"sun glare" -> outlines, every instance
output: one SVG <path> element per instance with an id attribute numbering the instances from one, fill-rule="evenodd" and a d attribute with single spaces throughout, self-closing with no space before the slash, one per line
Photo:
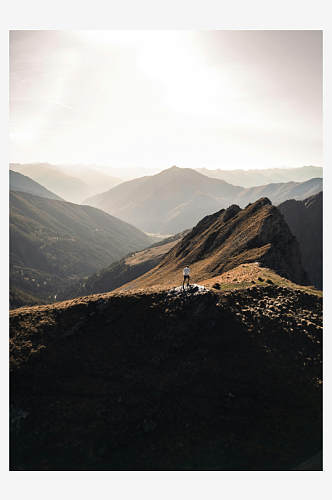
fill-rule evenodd
<path id="1" fill-rule="evenodd" d="M 121 45 L 131 45 L 136 47 L 140 45 L 145 44 L 149 45 L 153 37 L 153 33 L 160 33 L 158 32 L 142 30 L 87 30 L 85 31 L 79 30 L 75 32 L 80 38 L 92 43 L 108 45 L 112 45 L 116 44 Z"/>

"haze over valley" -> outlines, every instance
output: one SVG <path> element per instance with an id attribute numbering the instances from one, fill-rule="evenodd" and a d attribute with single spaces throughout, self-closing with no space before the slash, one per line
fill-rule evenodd
<path id="1" fill-rule="evenodd" d="M 173 167 L 153 176 L 144 177 L 123 183 L 107 192 L 84 200 L 83 204 L 92 205 L 120 218 L 147 232 L 165 234 L 174 234 L 189 228 L 198 222 L 204 216 L 235 203 L 242 207 L 267 195 L 273 203 L 280 203 L 288 199 L 303 199 L 322 190 L 322 178 L 316 178 L 301 182 L 274 183 L 253 188 L 244 188 L 230 184 L 222 180 L 211 178 L 201 174 L 191 169 L 183 169 L 173 166 Z"/>

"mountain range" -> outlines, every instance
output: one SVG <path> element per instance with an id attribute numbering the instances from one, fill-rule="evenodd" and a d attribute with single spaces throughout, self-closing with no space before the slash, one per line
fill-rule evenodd
<path id="1" fill-rule="evenodd" d="M 139 249 L 145 248 L 155 242 L 149 236 L 131 225 L 92 207 L 78 205 L 58 200 L 54 200 L 12 190 L 10 194 L 10 281 L 12 287 L 41 299 L 54 300 L 54 296 L 60 288 L 67 286 L 74 280 L 93 273 L 128 254 Z"/>
<path id="2" fill-rule="evenodd" d="M 105 174 L 94 169 L 82 166 L 74 170 L 65 165 L 52 165 L 48 163 L 35 163 L 31 164 L 10 164 L 11 169 L 17 171 L 21 174 L 29 177 L 65 200 L 74 203 L 81 203 L 85 198 L 109 189 L 121 183 L 122 180 Z"/>
<path id="3" fill-rule="evenodd" d="M 173 166 L 173 167 L 153 176 L 148 176 L 125 182 L 106 192 L 84 200 L 83 204 L 91 205 L 130 223 L 148 233 L 157 233 L 166 235 L 175 234 L 192 227 L 204 216 L 236 203 L 242 208 L 262 197 L 268 197 L 274 205 L 291 198 L 298 199 L 304 199 L 322 190 L 322 178 L 317 178 L 302 182 L 293 182 L 270 184 L 253 188 L 244 188 L 230 184 L 222 180 L 210 178 L 190 169 L 184 169 Z"/>
<path id="4" fill-rule="evenodd" d="M 298 168 L 290 168 L 284 167 L 278 168 L 256 169 L 242 170 L 244 169 L 228 170 L 217 169 L 215 170 L 211 170 L 204 168 L 197 168 L 195 170 L 207 176 L 224 180 L 232 184 L 241 186 L 246 188 L 269 184 L 270 183 L 277 183 L 293 181 L 296 182 L 301 182 L 309 180 L 313 178 L 323 177 L 323 168 L 314 166 L 305 166 Z"/>

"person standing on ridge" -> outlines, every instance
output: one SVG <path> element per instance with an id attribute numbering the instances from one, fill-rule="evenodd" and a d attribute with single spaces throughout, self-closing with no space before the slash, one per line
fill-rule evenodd
<path id="1" fill-rule="evenodd" d="M 190 286 L 189 284 L 190 278 L 190 271 L 189 266 L 186 266 L 183 271 L 183 290 L 184 288 L 185 282 L 187 279 L 187 285 Z"/>

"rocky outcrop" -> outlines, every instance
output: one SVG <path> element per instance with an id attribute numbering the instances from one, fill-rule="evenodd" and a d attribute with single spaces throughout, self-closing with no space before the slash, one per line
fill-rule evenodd
<path id="1" fill-rule="evenodd" d="M 322 290 L 323 286 L 323 193 L 321 192 L 302 201 L 293 200 L 289 200 L 277 206 L 279 210 L 284 217 L 293 234 L 295 235 L 298 241 L 303 259 L 304 266 L 312 282 L 318 289 Z"/>

